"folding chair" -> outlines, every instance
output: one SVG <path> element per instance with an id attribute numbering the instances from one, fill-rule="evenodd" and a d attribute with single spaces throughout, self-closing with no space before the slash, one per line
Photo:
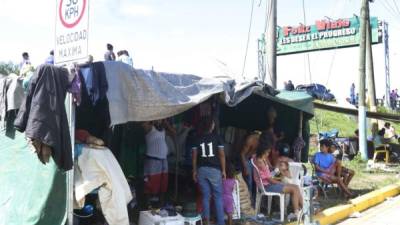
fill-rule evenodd
<path id="1" fill-rule="evenodd" d="M 310 162 L 312 166 L 313 171 L 312 174 L 312 178 L 314 185 L 316 182 L 317 187 L 323 192 L 325 200 L 326 199 L 328 199 L 327 190 L 329 187 L 330 186 L 336 190 L 337 193 L 337 190 L 334 184 L 333 183 L 329 183 L 324 180 L 316 175 L 316 168 L 314 163 L 314 159 L 315 155 L 311 157 Z"/>
<path id="2" fill-rule="evenodd" d="M 285 194 L 281 193 L 267 192 L 266 191 L 262 182 L 261 176 L 259 171 L 253 160 L 254 159 L 251 159 L 251 163 L 256 172 L 256 176 L 259 181 L 260 182 L 256 182 L 257 184 L 256 205 L 256 216 L 259 214 L 261 205 L 261 201 L 264 196 L 267 196 L 268 200 L 268 212 L 269 216 L 271 212 L 272 198 L 274 196 L 276 196 L 280 198 L 280 219 L 283 223 L 284 219 L 285 213 Z"/>

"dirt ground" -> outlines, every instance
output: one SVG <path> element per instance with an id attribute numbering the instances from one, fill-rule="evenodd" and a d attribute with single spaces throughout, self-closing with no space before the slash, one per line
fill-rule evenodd
<path id="1" fill-rule="evenodd" d="M 396 173 L 385 172 L 381 171 L 375 171 L 371 172 L 365 171 L 366 167 L 366 163 L 349 162 L 346 166 L 356 171 L 356 173 L 353 179 L 349 185 L 350 190 L 357 196 L 365 194 L 383 187 L 396 182 L 399 180 Z M 320 195 L 317 201 L 320 203 L 321 209 L 324 209 L 343 204 L 346 204 L 348 201 L 338 189 L 339 188 L 328 188 L 327 199 Z M 398 172 L 398 167 L 395 167 L 397 170 Z"/>

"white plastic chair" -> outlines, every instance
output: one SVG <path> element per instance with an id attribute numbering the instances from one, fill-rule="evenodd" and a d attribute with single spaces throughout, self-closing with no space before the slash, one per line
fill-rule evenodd
<path id="1" fill-rule="evenodd" d="M 203 225 L 202 218 L 200 214 L 195 217 L 185 217 L 184 220 L 185 225 L 196 225 L 198 221 L 201 224 L 199 225 Z"/>
<path id="2" fill-rule="evenodd" d="M 266 191 L 263 184 L 262 185 L 262 181 L 259 170 L 255 164 L 253 159 L 251 159 L 251 161 L 252 165 L 256 172 L 256 174 L 260 182 L 256 182 L 257 184 L 256 204 L 256 216 L 259 214 L 261 205 L 261 201 L 264 196 L 267 196 L 268 202 L 268 212 L 269 216 L 271 212 L 272 198 L 274 196 L 278 196 L 280 199 L 280 219 L 283 223 L 284 219 L 285 213 L 285 195 L 284 193 L 266 192 Z"/>
<path id="3" fill-rule="evenodd" d="M 289 162 L 289 170 L 292 180 L 291 178 L 292 182 L 290 183 L 297 185 L 301 188 L 304 186 L 304 169 L 302 165 L 302 163 L 294 162 Z"/>
<path id="4" fill-rule="evenodd" d="M 232 194 L 233 194 L 234 204 L 234 211 L 232 217 L 233 219 L 237 220 L 241 218 L 240 201 L 240 193 L 239 184 L 238 180 L 235 180 L 235 187 Z"/>

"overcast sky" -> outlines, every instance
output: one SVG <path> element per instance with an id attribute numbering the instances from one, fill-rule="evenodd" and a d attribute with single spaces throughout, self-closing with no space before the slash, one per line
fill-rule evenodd
<path id="1" fill-rule="evenodd" d="M 127 49 L 133 57 L 135 68 L 150 69 L 153 65 L 155 70 L 168 72 L 189 73 L 205 76 L 226 75 L 241 77 L 250 18 L 251 0 L 98 0 L 91 0 L 90 6 L 89 51 L 97 60 L 102 60 L 106 43 L 113 43 L 115 50 Z M 19 64 L 23 50 L 29 52 L 32 62 L 37 65 L 43 62 L 54 45 L 55 11 L 55 0 L 0 0 L 0 25 L 1 29 L 0 54 L 0 61 L 12 61 Z M 326 84 L 339 99 L 343 99 L 348 93 L 351 82 L 357 81 L 358 73 L 358 48 L 343 49 L 309 53 L 311 73 L 308 71 L 305 54 L 278 57 L 278 87 L 282 87 L 283 81 L 291 79 L 296 84 L 314 82 Z M 389 22 L 391 69 L 392 88 L 397 88 L 399 83 L 400 21 L 400 11 L 396 10 L 395 0 L 379 0 L 371 4 L 371 15 Z M 305 0 L 306 16 L 307 24 L 314 24 L 315 19 L 323 19 L 325 15 L 334 19 L 351 17 L 359 12 L 361 0 Z M 266 0 L 255 0 L 254 14 L 247 60 L 244 76 L 249 79 L 256 77 L 258 72 L 257 41 L 264 29 Z M 278 0 L 278 22 L 279 26 L 296 25 L 304 21 L 301 0 Z M 374 46 L 375 74 L 378 96 L 383 96 L 384 86 L 384 53 L 383 44 Z"/>

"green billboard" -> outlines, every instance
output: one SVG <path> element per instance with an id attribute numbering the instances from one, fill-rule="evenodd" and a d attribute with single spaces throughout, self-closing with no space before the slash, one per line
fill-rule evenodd
<path id="1" fill-rule="evenodd" d="M 304 25 L 279 27 L 277 32 L 278 36 L 277 45 L 277 55 L 284 55 L 304 52 L 324 50 L 328 49 L 350 47 L 358 45 L 360 37 L 359 35 L 360 21 L 358 17 L 334 20 L 318 20 L 312 25 Z M 377 17 L 371 17 L 370 21 L 372 36 L 372 43 L 374 44 L 382 42 L 381 33 L 379 30 L 379 23 Z"/>

